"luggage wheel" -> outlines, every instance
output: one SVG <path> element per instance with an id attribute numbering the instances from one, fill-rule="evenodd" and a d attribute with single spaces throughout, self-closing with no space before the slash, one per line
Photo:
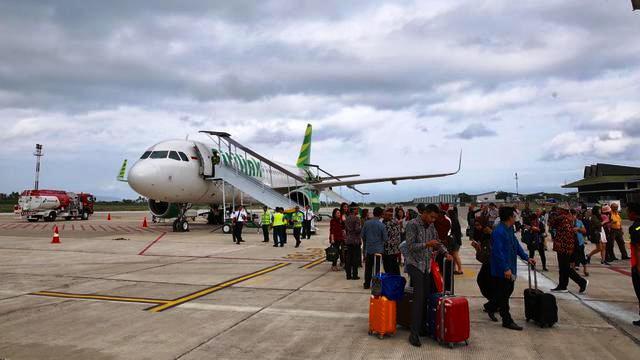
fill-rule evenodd
<path id="1" fill-rule="evenodd" d="M 378 337 L 378 339 L 383 340 L 385 336 L 383 334 L 379 334 Z"/>
<path id="2" fill-rule="evenodd" d="M 465 340 L 465 345 L 468 346 L 469 344 L 468 340 Z"/>
<path id="3" fill-rule="evenodd" d="M 454 347 L 454 344 L 452 343 L 448 343 L 448 347 L 451 349 L 455 348 Z"/>
<path id="4" fill-rule="evenodd" d="M 369 336 L 373 336 L 373 332 L 371 331 L 369 331 L 368 334 Z"/>

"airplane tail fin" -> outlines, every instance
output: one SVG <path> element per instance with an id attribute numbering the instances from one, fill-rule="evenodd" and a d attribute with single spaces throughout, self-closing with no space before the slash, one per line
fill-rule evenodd
<path id="1" fill-rule="evenodd" d="M 298 168 L 306 168 L 305 164 L 309 164 L 311 160 L 311 151 L 312 129 L 312 125 L 308 124 L 306 129 L 304 138 L 303 143 L 301 147 L 299 157 L 296 164 Z"/>
<path id="2" fill-rule="evenodd" d="M 117 180 L 119 181 L 126 182 L 127 180 L 125 177 L 127 165 L 127 159 L 125 159 L 122 165 L 118 177 L 117 175 Z"/>

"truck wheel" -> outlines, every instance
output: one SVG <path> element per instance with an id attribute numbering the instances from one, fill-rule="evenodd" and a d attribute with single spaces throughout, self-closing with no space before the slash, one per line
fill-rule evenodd
<path id="1" fill-rule="evenodd" d="M 88 220 L 89 218 L 89 213 L 87 211 L 83 211 L 83 213 L 81 215 L 81 220 Z"/>
<path id="2" fill-rule="evenodd" d="M 39 218 L 28 218 L 27 220 L 28 222 L 32 222 L 33 223 L 38 222 Z"/>
<path id="3" fill-rule="evenodd" d="M 182 221 L 180 224 L 180 230 L 183 232 L 189 232 L 189 222 L 185 221 Z"/>
<path id="4" fill-rule="evenodd" d="M 51 212 L 48 216 L 43 219 L 48 222 L 52 222 L 56 220 L 57 216 L 58 215 L 54 212 Z"/>
<path id="5" fill-rule="evenodd" d="M 70 216 L 66 216 L 65 219 L 67 221 L 71 220 L 73 218 Z"/>
<path id="6" fill-rule="evenodd" d="M 231 232 L 231 226 L 228 224 L 224 224 L 226 225 L 223 225 L 222 229 L 223 233 L 228 234 L 232 233 Z"/>

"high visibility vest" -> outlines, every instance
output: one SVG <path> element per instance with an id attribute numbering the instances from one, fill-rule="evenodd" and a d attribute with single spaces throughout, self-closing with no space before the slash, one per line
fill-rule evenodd
<path id="1" fill-rule="evenodd" d="M 299 211 L 298 212 L 294 212 L 292 215 L 292 221 L 294 222 L 294 226 L 295 228 L 299 228 L 302 227 L 302 223 L 304 219 L 304 213 L 303 213 Z"/>
<path id="2" fill-rule="evenodd" d="M 273 226 L 282 226 L 286 225 L 286 221 L 283 213 L 276 212 L 273 216 Z"/>
<path id="3" fill-rule="evenodd" d="M 265 211 L 262 216 L 261 219 L 262 226 L 263 225 L 270 225 L 272 222 L 272 217 L 273 215 L 271 211 Z"/>

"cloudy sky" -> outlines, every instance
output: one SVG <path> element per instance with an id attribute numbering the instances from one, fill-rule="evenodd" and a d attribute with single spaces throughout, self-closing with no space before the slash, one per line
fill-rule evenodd
<path id="1" fill-rule="evenodd" d="M 464 191 L 474 193 L 500 189 L 515 191 L 514 172 L 520 173 L 520 192 L 559 191 L 562 184 L 580 178 L 585 163 L 606 162 L 639 165 L 640 119 L 640 15 L 627 0 L 445 0 L 384 2 L 372 1 L 55 1 L 0 1 L 0 193 L 32 187 L 35 160 L 31 154 L 36 141 L 45 145 L 41 182 L 44 187 L 88 191 L 105 196 L 134 197 L 127 184 L 114 181 L 122 159 L 136 159 L 148 146 L 167 138 L 199 138 L 198 129 L 227 131 L 240 141 L 277 160 L 294 164 L 307 122 L 315 125 L 312 160 L 335 173 L 359 173 L 366 176 L 406 175 L 455 169 L 459 150 L 464 152 L 462 173 L 446 179 L 363 186 L 373 200 L 401 200 L 423 195 Z"/>

